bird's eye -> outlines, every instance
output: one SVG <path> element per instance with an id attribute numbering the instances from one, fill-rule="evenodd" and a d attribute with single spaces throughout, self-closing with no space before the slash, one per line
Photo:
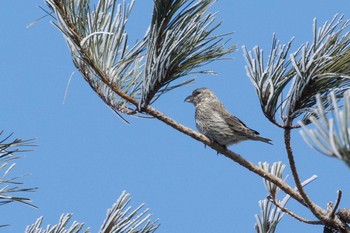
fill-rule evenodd
<path id="1" fill-rule="evenodd" d="M 201 93 L 199 91 L 195 91 L 193 94 L 193 96 L 196 96 Z"/>

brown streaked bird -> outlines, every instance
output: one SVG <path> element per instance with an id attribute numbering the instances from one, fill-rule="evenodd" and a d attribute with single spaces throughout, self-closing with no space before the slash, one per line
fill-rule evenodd
<path id="1" fill-rule="evenodd" d="M 252 140 L 261 141 L 269 144 L 273 144 L 270 139 L 259 136 L 258 132 L 248 127 L 240 120 L 236 117 L 230 114 L 214 93 L 209 88 L 199 88 L 194 90 L 190 96 L 186 97 L 185 102 L 193 103 L 195 107 L 195 116 L 196 126 L 201 133 L 207 136 L 210 140 L 214 141 L 223 146 L 227 146 L 247 140 Z"/>

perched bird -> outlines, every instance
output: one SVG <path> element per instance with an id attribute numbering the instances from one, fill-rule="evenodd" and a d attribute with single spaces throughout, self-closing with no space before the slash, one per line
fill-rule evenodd
<path id="1" fill-rule="evenodd" d="M 238 143 L 245 140 L 254 140 L 261 141 L 267 143 L 272 144 L 270 139 L 259 136 L 258 132 L 247 127 L 244 123 L 234 116 L 229 113 L 222 104 L 217 97 L 210 89 L 206 88 L 199 88 L 192 91 L 194 92 L 183 101 L 193 103 L 195 107 L 195 116 L 196 126 L 201 133 L 205 135 L 210 139 L 225 147 L 234 144 Z"/>

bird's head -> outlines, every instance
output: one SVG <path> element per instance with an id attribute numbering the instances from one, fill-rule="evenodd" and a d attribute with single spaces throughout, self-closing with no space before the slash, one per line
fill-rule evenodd
<path id="1" fill-rule="evenodd" d="M 190 96 L 186 97 L 184 101 L 187 102 L 193 103 L 195 106 L 203 101 L 208 102 L 209 102 L 214 99 L 218 99 L 217 98 L 213 92 L 210 89 L 206 88 L 197 88 L 199 89 L 195 89 Z"/>

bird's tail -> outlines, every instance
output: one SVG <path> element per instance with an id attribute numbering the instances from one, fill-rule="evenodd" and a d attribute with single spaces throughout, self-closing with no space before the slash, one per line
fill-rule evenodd
<path id="1" fill-rule="evenodd" d="M 267 138 L 265 138 L 257 135 L 253 137 L 250 139 L 260 141 L 273 145 L 272 142 L 273 141 Z"/>

